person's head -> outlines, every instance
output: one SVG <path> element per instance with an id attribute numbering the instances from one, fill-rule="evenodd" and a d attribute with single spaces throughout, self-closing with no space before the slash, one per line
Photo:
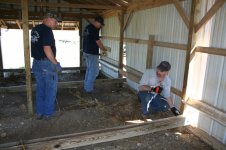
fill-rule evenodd
<path id="1" fill-rule="evenodd" d="M 171 68 L 171 67 L 170 63 L 166 61 L 162 61 L 157 67 L 156 73 L 157 77 L 161 80 L 165 80 L 163 79 L 167 76 L 165 75 L 168 75 L 169 72 Z"/>
<path id="2" fill-rule="evenodd" d="M 43 22 L 44 24 L 49 27 L 53 29 L 56 28 L 57 24 L 58 24 L 59 18 L 58 18 L 56 13 L 54 12 L 48 12 L 44 15 Z"/>
<path id="3" fill-rule="evenodd" d="M 96 28 L 100 29 L 101 27 L 105 25 L 104 23 L 104 19 L 100 16 L 96 16 L 98 17 L 95 17 L 93 24 Z"/>

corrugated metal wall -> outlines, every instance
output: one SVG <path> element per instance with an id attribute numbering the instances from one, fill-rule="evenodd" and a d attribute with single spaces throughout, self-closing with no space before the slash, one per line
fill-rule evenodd
<path id="1" fill-rule="evenodd" d="M 105 25 L 101 31 L 101 35 L 103 36 L 114 37 L 119 37 L 120 31 L 119 21 L 117 17 L 116 16 L 114 17 L 105 18 Z M 107 56 L 112 59 L 118 61 L 119 59 L 119 41 L 114 40 L 110 39 L 102 39 L 103 44 L 111 48 L 111 52 L 107 52 Z M 116 78 L 118 77 L 118 73 L 109 69 L 104 66 L 101 66 L 102 71 L 107 74 L 111 76 L 112 77 Z"/>
<path id="2" fill-rule="evenodd" d="M 226 61 L 224 56 L 213 55 L 209 54 L 205 54 L 199 53 L 195 57 L 191 65 L 192 66 L 190 72 L 194 76 L 190 76 L 189 83 L 189 94 L 192 98 L 197 99 L 204 100 L 202 101 L 221 110 L 226 111 L 226 99 L 225 101 L 226 93 Z M 226 4 L 224 4 L 217 12 L 209 22 L 198 32 L 196 37 L 198 46 L 214 47 L 221 48 L 226 48 L 226 27 L 225 29 L 226 23 Z M 216 138 L 220 141 L 226 144 L 226 128 L 222 125 L 201 113 L 199 117 L 198 126 L 200 128 Z M 200 14 L 198 14 L 196 19 L 200 20 L 213 4 L 214 4 L 215 0 L 201 0 L 198 7 Z"/>

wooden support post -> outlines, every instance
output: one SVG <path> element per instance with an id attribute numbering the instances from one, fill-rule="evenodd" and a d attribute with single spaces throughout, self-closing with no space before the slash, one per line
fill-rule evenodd
<path id="1" fill-rule="evenodd" d="M 83 49 L 83 45 L 82 45 L 83 43 L 82 39 L 83 41 L 82 34 L 82 19 L 80 19 L 79 22 L 79 30 L 80 44 L 80 67 L 84 66 L 83 65 L 83 52 L 81 50 Z"/>
<path id="2" fill-rule="evenodd" d="M 123 30 L 124 26 L 124 17 L 125 11 L 121 11 L 120 16 L 120 32 L 119 47 L 119 69 L 123 69 L 123 44 L 124 34 Z M 120 75 L 119 73 L 119 77 L 123 77 Z"/>
<path id="3" fill-rule="evenodd" d="M 154 44 L 154 35 L 149 35 L 148 47 L 147 51 L 146 66 L 147 69 L 152 67 L 152 60 L 153 56 Z"/>
<path id="4" fill-rule="evenodd" d="M 129 24 L 131 20 L 134 13 L 134 11 L 130 11 L 128 16 L 125 22 L 124 28 L 123 29 L 123 33 L 125 31 Z"/>
<path id="5" fill-rule="evenodd" d="M 26 81 L 27 99 L 27 104 L 28 112 L 29 114 L 33 114 L 33 109 L 32 92 L 31 78 L 30 59 L 29 41 L 29 32 L 28 15 L 28 0 L 21 0 L 22 12 L 22 16 L 23 32 L 24 50 L 25 65 L 26 75 Z"/>
<path id="6" fill-rule="evenodd" d="M 0 69 L 3 69 L 3 59 L 2 54 L 1 41 L 1 27 L 0 30 Z M 3 73 L 4 75 L 3 71 L 1 74 L 0 72 L 0 78 L 3 78 Z"/>
<path id="7" fill-rule="evenodd" d="M 191 9 L 190 17 L 189 28 L 188 38 L 187 47 L 186 57 L 185 66 L 184 76 L 182 92 L 182 99 L 186 100 L 186 93 L 188 80 L 188 76 L 190 60 L 190 55 L 192 48 L 193 41 L 193 37 L 195 33 L 194 32 L 194 22 L 195 14 L 196 4 L 196 0 L 192 0 Z M 180 109 L 182 113 L 184 110 L 184 104 L 182 104 Z"/>

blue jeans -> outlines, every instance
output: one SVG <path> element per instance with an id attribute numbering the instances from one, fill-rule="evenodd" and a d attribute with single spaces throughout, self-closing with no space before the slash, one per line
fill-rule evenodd
<path id="1" fill-rule="evenodd" d="M 87 92 L 91 92 L 93 91 L 94 83 L 95 80 L 99 73 L 99 55 L 94 55 L 86 53 L 83 53 L 84 56 L 86 60 L 86 67 L 87 67 L 85 76 L 84 85 L 84 90 Z"/>
<path id="2" fill-rule="evenodd" d="M 141 100 L 142 114 L 146 116 L 150 114 L 150 111 L 156 112 L 161 111 L 168 111 L 170 107 L 168 103 L 167 102 L 164 97 L 159 94 L 156 94 L 152 92 L 152 93 L 147 92 L 143 92 L 143 91 L 138 93 L 138 96 L 140 99 Z"/>
<path id="3" fill-rule="evenodd" d="M 50 116 L 54 114 L 55 110 L 55 105 L 57 89 L 58 75 L 55 68 L 55 65 L 48 60 L 36 60 L 34 59 L 32 67 L 32 71 L 33 71 L 35 76 L 37 85 L 36 90 L 36 114 L 39 115 Z"/>

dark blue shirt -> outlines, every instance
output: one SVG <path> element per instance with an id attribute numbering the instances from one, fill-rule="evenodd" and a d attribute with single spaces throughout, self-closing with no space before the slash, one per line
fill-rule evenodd
<path id="1" fill-rule="evenodd" d="M 94 25 L 90 24 L 91 25 L 87 25 L 84 32 L 83 47 L 83 52 L 90 54 L 97 55 L 99 55 L 99 48 L 96 42 L 97 41 L 99 40 L 99 29 L 95 28 Z"/>
<path id="2" fill-rule="evenodd" d="M 31 32 L 31 55 L 34 59 L 39 60 L 45 58 L 46 58 L 46 56 L 44 52 L 44 47 L 42 46 L 51 46 L 52 51 L 54 55 L 55 56 L 56 56 L 56 52 L 55 41 L 53 33 L 51 28 L 43 24 L 40 24 L 33 28 Z"/>

